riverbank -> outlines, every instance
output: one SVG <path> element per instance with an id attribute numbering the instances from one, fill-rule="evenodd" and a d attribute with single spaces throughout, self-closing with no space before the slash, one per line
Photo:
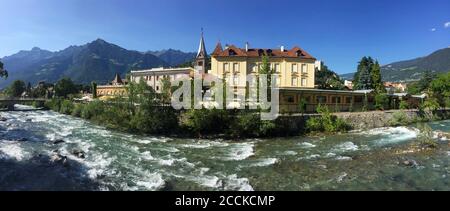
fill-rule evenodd
<path id="1" fill-rule="evenodd" d="M 426 122 L 450 119 L 450 109 L 446 109 L 434 111 L 412 110 L 396 110 L 341 113 L 330 113 L 327 109 L 318 114 L 295 114 L 283 115 L 272 121 L 262 121 L 258 111 L 234 110 L 176 110 L 170 107 L 141 106 L 137 108 L 119 100 L 115 102 L 106 102 L 96 101 L 85 104 L 76 104 L 68 100 L 61 100 L 55 99 L 47 104 L 48 108 L 60 113 L 70 115 L 88 120 L 94 123 L 111 129 L 129 133 L 144 135 L 163 135 L 176 138 L 203 138 L 214 139 L 218 138 L 227 139 L 286 137 L 322 133 L 333 133 L 392 126 L 405 126 L 420 122 Z"/>
<path id="2" fill-rule="evenodd" d="M 447 139 L 437 137 L 437 131 L 450 132 L 450 120 L 426 123 L 422 124 L 432 128 L 436 147 L 422 149 L 422 131 L 417 125 L 371 129 L 338 134 L 249 139 L 241 139 L 234 141 L 219 139 L 175 138 L 164 136 L 142 136 L 110 130 L 82 119 L 49 111 L 37 111 L 23 112 L 1 112 L 7 120 L 0 123 L 0 189 L 5 190 L 177 190 L 184 191 L 227 190 L 287 191 L 330 190 L 450 190 L 449 178 L 450 174 L 450 147 Z M 72 152 L 83 151 L 83 157 Z M 49 171 L 50 177 L 43 176 Z"/>

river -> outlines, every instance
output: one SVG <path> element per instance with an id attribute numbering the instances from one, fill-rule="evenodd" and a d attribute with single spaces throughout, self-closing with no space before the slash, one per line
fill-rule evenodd
<path id="1" fill-rule="evenodd" d="M 324 137 L 298 137 L 267 139 L 255 139 L 234 141 L 216 140 L 181 139 L 152 136 L 140 136 L 111 131 L 83 120 L 49 111 L 34 111 L 32 112 L 0 112 L 6 121 L 0 122 L 0 190 L 192 190 L 238 190 L 242 191 L 265 190 L 450 190 L 450 148 L 447 140 L 439 140 L 438 149 L 424 152 L 409 152 L 411 144 L 417 141 L 419 130 L 414 127 L 383 128 Z M 450 132 L 450 120 L 428 123 L 435 130 Z M 81 152 L 84 158 L 74 155 L 74 151 Z M 67 156 L 67 161 L 60 160 L 62 156 Z M 55 144 L 56 139 L 65 141 Z"/>

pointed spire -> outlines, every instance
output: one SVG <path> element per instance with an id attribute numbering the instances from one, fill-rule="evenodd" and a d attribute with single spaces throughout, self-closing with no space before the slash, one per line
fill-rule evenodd
<path id="1" fill-rule="evenodd" d="M 213 52 L 213 55 L 218 55 L 223 52 L 223 49 L 220 41 L 219 41 L 216 46 Z"/>
<path id="2" fill-rule="evenodd" d="M 201 28 L 201 37 L 198 51 L 197 56 L 197 58 L 206 58 L 207 56 L 207 54 L 205 46 L 204 37 L 203 28 Z"/>
<path id="3" fill-rule="evenodd" d="M 123 82 L 119 74 L 117 72 L 113 81 L 112 80 L 112 85 L 119 85 L 123 84 Z"/>

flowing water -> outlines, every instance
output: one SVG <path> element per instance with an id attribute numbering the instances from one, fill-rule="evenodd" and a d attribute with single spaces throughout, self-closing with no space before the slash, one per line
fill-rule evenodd
<path id="1" fill-rule="evenodd" d="M 435 150 L 419 152 L 411 152 L 411 144 L 417 142 L 419 130 L 414 127 L 383 128 L 364 131 L 355 131 L 347 134 L 319 137 L 298 137 L 267 139 L 256 139 L 233 141 L 215 140 L 182 139 L 151 136 L 140 136 L 111 131 L 83 120 L 49 111 L 34 111 L 32 112 L 4 112 L 0 113 L 7 120 L 0 123 L 0 190 L 239 190 L 243 191 L 252 190 L 450 190 L 450 150 L 448 140 L 438 140 L 439 146 Z M 435 130 L 450 132 L 450 120 L 428 124 Z M 68 156 L 65 163 L 55 161 L 55 155 Z M 84 159 L 74 155 L 74 151 L 84 152 Z M 63 140 L 63 143 L 55 144 L 55 140 Z"/>

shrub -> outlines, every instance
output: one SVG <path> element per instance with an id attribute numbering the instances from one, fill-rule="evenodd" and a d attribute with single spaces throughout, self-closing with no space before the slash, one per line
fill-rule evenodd
<path id="1" fill-rule="evenodd" d="M 234 137 L 253 137 L 272 136 L 276 132 L 277 126 L 273 121 L 269 121 L 261 120 L 259 113 L 255 112 L 245 112 L 236 116 L 235 121 L 234 119 L 233 124 L 230 124 L 229 134 Z"/>
<path id="2" fill-rule="evenodd" d="M 375 96 L 375 108 L 379 110 L 383 110 L 388 109 L 389 105 L 389 100 L 388 96 L 384 93 L 380 93 Z"/>
<path id="3" fill-rule="evenodd" d="M 77 117 L 81 117 L 81 115 L 84 105 L 82 104 L 75 104 L 75 105 L 71 114 L 72 116 Z"/>
<path id="4" fill-rule="evenodd" d="M 409 109 L 409 105 L 406 101 L 402 100 L 399 105 L 399 107 L 401 110 L 405 110 Z"/>
<path id="5" fill-rule="evenodd" d="M 58 112 L 60 111 L 61 101 L 60 99 L 56 98 L 55 98 L 48 101 L 44 104 L 45 108 L 50 109 L 54 111 Z"/>
<path id="6" fill-rule="evenodd" d="M 351 130 L 351 126 L 348 124 L 342 119 L 338 118 L 334 116 L 330 113 L 328 108 L 319 105 L 317 109 L 318 113 L 322 116 L 318 117 L 313 117 L 307 120 L 306 125 L 307 129 L 312 132 L 316 131 L 319 132 L 325 132 L 329 133 L 342 132 L 346 131 Z"/>
<path id="7" fill-rule="evenodd" d="M 178 120 L 174 110 L 168 109 L 169 108 L 159 109 L 156 108 L 152 110 L 145 109 L 139 110 L 136 114 L 131 117 L 130 124 L 133 129 L 141 133 L 154 134 L 166 134 L 178 129 Z"/>
<path id="8" fill-rule="evenodd" d="M 105 109 L 104 103 L 99 101 L 94 101 L 89 103 L 84 106 L 81 112 L 81 117 L 85 119 L 91 119 L 92 117 L 101 115 Z"/>
<path id="9" fill-rule="evenodd" d="M 405 112 L 398 111 L 394 113 L 392 118 L 389 122 L 389 123 L 391 126 L 395 126 L 408 125 L 410 123 L 407 116 Z"/>
<path id="10" fill-rule="evenodd" d="M 74 108 L 74 104 L 69 100 L 63 100 L 60 105 L 60 107 L 59 112 L 65 114 L 69 115 L 73 113 L 72 112 Z"/>
<path id="11" fill-rule="evenodd" d="M 311 117 L 313 118 L 308 119 L 306 123 L 306 128 L 307 126 L 308 130 L 313 131 L 324 131 L 324 129 L 323 125 L 321 121 L 321 118 L 315 117 Z"/>
<path id="12" fill-rule="evenodd" d="M 191 132 L 200 136 L 205 134 L 218 133 L 223 133 L 229 124 L 229 120 L 230 118 L 227 111 L 223 110 L 211 109 L 213 110 L 204 109 L 198 110 L 194 109 L 190 110 L 183 114 L 182 120 L 181 122 L 181 126 Z"/>

